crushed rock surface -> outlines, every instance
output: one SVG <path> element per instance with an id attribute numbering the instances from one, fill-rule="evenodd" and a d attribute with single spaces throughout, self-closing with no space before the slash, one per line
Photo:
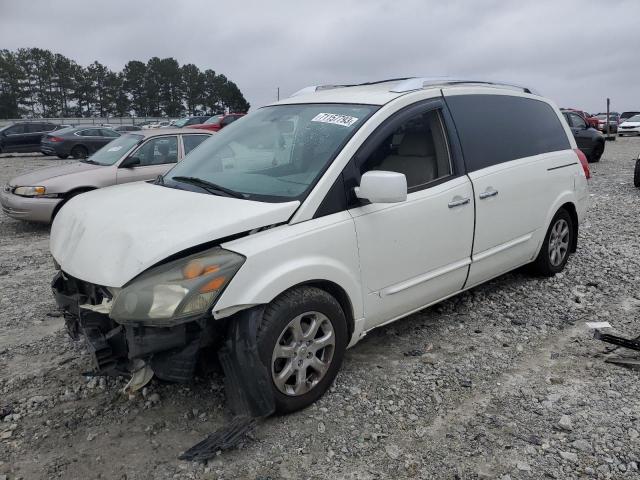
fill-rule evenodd
<path id="1" fill-rule="evenodd" d="M 608 143 L 601 163 L 592 165 L 591 202 L 587 220 L 581 226 L 578 250 L 563 273 L 551 279 L 532 278 L 519 270 L 373 332 L 347 353 L 343 369 L 330 391 L 312 407 L 292 415 L 267 419 L 237 450 L 226 452 L 205 464 L 178 461 L 177 455 L 229 420 L 220 374 L 198 377 L 188 386 L 153 381 L 131 400 L 119 394 L 127 379 L 88 377 L 91 365 L 85 346 L 68 338 L 49 288 L 54 269 L 48 250 L 48 227 L 19 222 L 0 214 L 0 479 L 235 479 L 409 478 L 460 479 L 601 479 L 640 478 L 640 372 L 604 363 L 604 344 L 595 340 L 583 324 L 588 321 L 608 321 L 627 337 L 640 335 L 640 192 L 632 183 L 634 160 L 640 152 L 640 138 L 624 138 Z M 0 186 L 19 173 L 61 162 L 48 156 L 0 156 Z"/>

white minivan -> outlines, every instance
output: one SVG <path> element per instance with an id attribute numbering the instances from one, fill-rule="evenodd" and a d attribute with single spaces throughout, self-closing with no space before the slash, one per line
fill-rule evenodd
<path id="1" fill-rule="evenodd" d="M 310 405 L 327 390 L 340 368 L 346 350 L 373 330 L 528 263 L 539 274 L 550 276 L 562 270 L 577 244 L 578 225 L 586 213 L 588 165 L 556 105 L 523 87 L 475 81 L 411 78 L 349 86 L 308 87 L 286 100 L 258 109 L 207 140 L 155 183 L 137 183 L 100 189 L 74 198 L 61 209 L 52 226 L 50 249 L 60 270 L 52 283 L 55 298 L 65 311 L 70 335 L 87 337 L 98 374 L 133 372 L 136 389 L 154 375 L 166 380 L 188 381 L 199 361 L 214 361 L 208 352 L 217 352 L 226 376 L 232 407 L 257 415 L 292 411 Z"/>

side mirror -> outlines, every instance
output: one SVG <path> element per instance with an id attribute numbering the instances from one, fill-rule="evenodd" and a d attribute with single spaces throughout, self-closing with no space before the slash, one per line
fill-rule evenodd
<path id="1" fill-rule="evenodd" d="M 136 157 L 126 157 L 128 158 L 124 159 L 120 165 L 120 168 L 132 168 L 138 165 L 141 163 L 140 158 Z"/>
<path id="2" fill-rule="evenodd" d="M 406 201 L 407 195 L 407 183 L 405 175 L 401 173 L 385 171 L 374 171 L 365 172 L 362 176 L 359 187 L 355 187 L 355 194 L 357 198 L 368 200 L 372 203 L 398 203 Z"/>

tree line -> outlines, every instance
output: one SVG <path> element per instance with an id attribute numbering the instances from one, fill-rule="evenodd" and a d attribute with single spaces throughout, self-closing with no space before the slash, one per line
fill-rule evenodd
<path id="1" fill-rule="evenodd" d="M 250 106 L 235 83 L 211 69 L 201 70 L 194 64 L 181 65 L 173 58 L 152 57 L 146 63 L 136 60 L 129 61 L 121 71 L 115 72 L 97 61 L 85 67 L 61 54 L 38 48 L 23 48 L 16 51 L 0 49 L 0 118 L 41 117 L 145 116 L 156 117 L 222 113 L 226 111 L 246 112 Z"/>

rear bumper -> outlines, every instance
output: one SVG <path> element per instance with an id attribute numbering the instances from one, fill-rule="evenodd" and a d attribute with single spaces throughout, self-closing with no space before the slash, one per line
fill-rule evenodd
<path id="1" fill-rule="evenodd" d="M 142 325 L 121 325 L 112 320 L 107 313 L 101 313 L 86 307 L 90 305 L 98 305 L 111 294 L 103 287 L 95 286 L 58 272 L 52 282 L 52 291 L 57 304 L 65 312 L 65 322 L 70 336 L 77 341 L 82 335 L 87 342 L 96 374 L 115 375 L 130 373 L 133 360 L 140 359 L 150 366 L 156 376 L 166 381 L 185 382 L 192 378 L 200 351 L 222 337 L 221 333 L 226 324 L 209 318 L 201 318 L 173 327 L 150 327 Z"/>
<path id="2" fill-rule="evenodd" d="M 4 213 L 8 216 L 16 219 L 42 223 L 50 223 L 55 209 L 62 200 L 61 198 L 46 198 L 24 197 L 4 191 L 0 193 L 0 204 Z"/>
<path id="3" fill-rule="evenodd" d="M 55 143 L 43 142 L 40 146 L 40 152 L 49 155 L 69 155 L 69 151 L 65 148 L 61 142 Z"/>

